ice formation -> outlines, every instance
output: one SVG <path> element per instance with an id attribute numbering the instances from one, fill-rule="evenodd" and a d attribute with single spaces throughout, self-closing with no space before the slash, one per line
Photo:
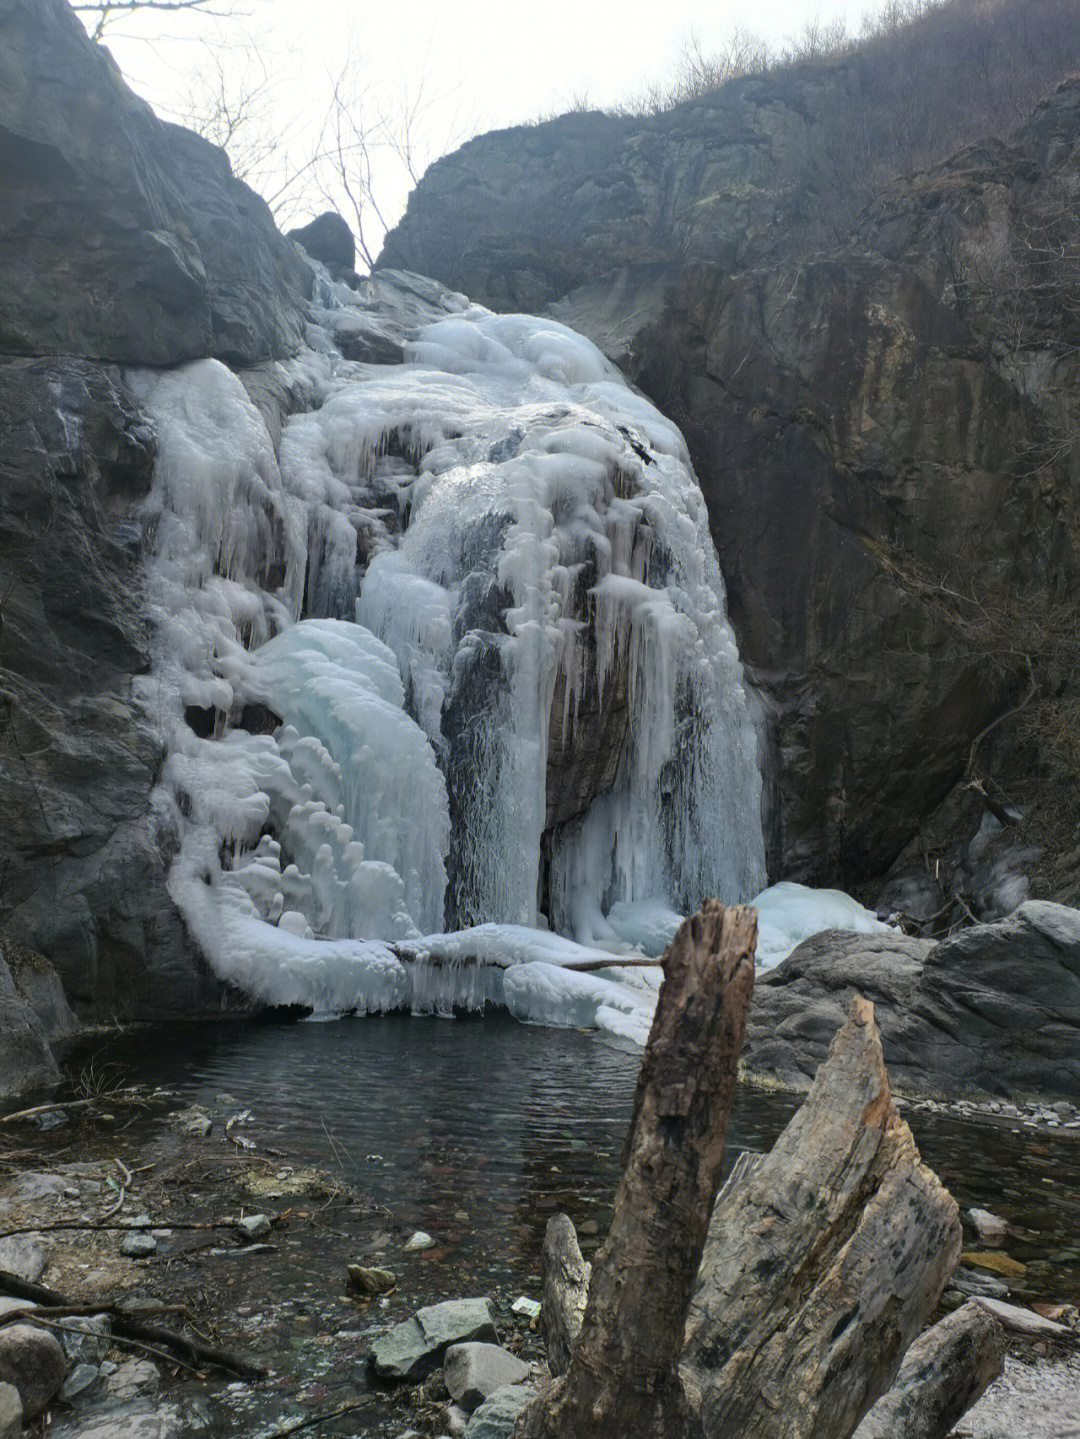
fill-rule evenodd
<path id="1" fill-rule="evenodd" d="M 757 964 L 764 968 L 772 968 L 786 958 L 799 943 L 814 934 L 829 930 L 843 930 L 859 933 L 894 932 L 871 911 L 842 891 L 827 889 L 816 890 L 793 882 L 781 882 L 763 891 L 750 902 L 758 909 L 758 931 Z"/>
<path id="2" fill-rule="evenodd" d="M 755 735 L 705 511 L 681 435 L 586 340 L 550 320 L 491 314 L 443 291 L 436 302 L 399 276 L 370 282 L 409 304 L 415 323 L 402 366 L 343 361 L 316 326 L 310 348 L 278 376 L 308 401 L 284 426 L 278 453 L 242 381 L 215 360 L 129 378 L 157 431 L 160 452 L 146 520 L 154 540 L 149 585 L 158 634 L 156 662 L 143 693 L 163 725 L 168 755 L 157 801 L 180 841 L 168 884 L 194 938 L 219 975 L 262 1001 L 330 1012 L 504 1004 L 523 1020 L 598 1026 L 643 1042 L 660 972 L 605 964 L 628 951 L 655 957 L 703 894 L 745 900 L 765 883 Z M 321 280 L 321 319 L 344 303 L 360 325 L 365 299 Z M 791 939 L 796 908 L 772 901 L 762 918 Z"/>

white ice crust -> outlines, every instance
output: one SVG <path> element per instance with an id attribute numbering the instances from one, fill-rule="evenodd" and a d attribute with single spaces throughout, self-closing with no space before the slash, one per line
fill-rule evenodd
<path id="1" fill-rule="evenodd" d="M 655 1004 L 659 970 L 605 965 L 626 953 L 656 957 L 704 893 L 743 901 L 765 883 L 755 732 L 702 498 L 679 431 L 629 386 L 591 343 L 551 320 L 495 315 L 456 299 L 445 318 L 419 327 L 400 367 L 344 363 L 320 337 L 280 377 L 307 394 L 310 408 L 286 421 L 278 453 L 240 379 L 215 360 L 128 378 L 158 431 L 159 455 L 146 517 L 155 539 L 149 586 L 157 634 L 155 664 L 141 691 L 163 728 L 167 757 L 156 804 L 180 841 L 168 886 L 194 938 L 218 975 L 264 1003 L 300 1005 L 317 1012 L 437 1011 L 501 1003 L 523 1021 L 595 1027 L 643 1044 Z M 543 914 L 539 901 L 552 714 L 569 733 L 589 696 L 603 708 L 619 683 L 629 717 L 615 783 L 549 838 Z M 845 896 L 780 885 L 760 895 L 764 963 L 817 927 L 876 928 L 877 921 Z M 350 292 L 323 284 L 323 303 L 352 303 Z M 462 928 L 442 934 L 448 913 Z"/>

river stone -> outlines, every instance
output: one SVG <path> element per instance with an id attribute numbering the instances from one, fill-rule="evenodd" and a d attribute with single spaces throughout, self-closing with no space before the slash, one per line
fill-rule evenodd
<path id="1" fill-rule="evenodd" d="M 518 1414 L 535 1397 L 535 1390 L 522 1384 L 500 1388 L 491 1395 L 477 1408 L 465 1430 L 464 1439 L 509 1439 Z"/>
<path id="2" fill-rule="evenodd" d="M 107 1314 L 89 1316 L 75 1316 L 66 1321 L 64 1330 L 59 1335 L 59 1341 L 69 1361 L 75 1365 L 82 1364 L 98 1366 L 104 1361 L 111 1343 L 111 1322 Z"/>
<path id="3" fill-rule="evenodd" d="M 0 1239 L 0 1268 L 5 1270 L 30 1283 L 37 1282 L 45 1268 L 48 1254 L 40 1239 L 30 1235 L 13 1235 Z M 23 1300 L 14 1300 L 10 1303 L 23 1304 Z"/>
<path id="4" fill-rule="evenodd" d="M 242 1239 L 246 1241 L 255 1241 L 263 1239 L 271 1234 L 272 1228 L 269 1218 L 262 1213 L 243 1217 L 237 1221 L 237 1229 Z"/>
<path id="5" fill-rule="evenodd" d="M 160 1374 L 157 1366 L 148 1360 L 133 1359 L 120 1364 L 109 1377 L 108 1388 L 109 1397 L 118 1401 L 130 1400 L 140 1393 L 151 1392 L 157 1389 L 160 1383 Z"/>
<path id="6" fill-rule="evenodd" d="M 157 1251 L 157 1242 L 152 1235 L 141 1231 L 136 1231 L 125 1236 L 121 1242 L 120 1251 L 126 1257 L 135 1259 L 148 1258 Z"/>
<path id="7" fill-rule="evenodd" d="M 1004 1240 L 1007 1235 L 1008 1229 L 1007 1221 L 989 1211 L 978 1208 L 972 1208 L 967 1211 L 967 1219 L 981 1240 L 992 1243 Z"/>
<path id="8" fill-rule="evenodd" d="M 491 1301 L 486 1298 L 468 1298 L 443 1302 L 420 1310 L 411 1318 L 399 1324 L 372 1343 L 371 1354 L 376 1374 L 381 1378 L 417 1382 L 437 1368 L 449 1346 L 474 1340 L 498 1341 Z"/>
<path id="9" fill-rule="evenodd" d="M 497 1389 L 523 1383 L 529 1376 L 530 1366 L 498 1345 L 479 1342 L 452 1345 L 446 1352 L 444 1363 L 444 1379 L 451 1397 L 470 1413 Z"/>
<path id="10" fill-rule="evenodd" d="M 28 1323 L 17 1323 L 0 1328 L 0 1380 L 13 1385 L 19 1392 L 23 1406 L 25 1419 L 32 1420 L 44 1413 L 62 1385 L 68 1366 L 63 1350 L 53 1335 Z"/>
<path id="11" fill-rule="evenodd" d="M 947 1288 L 969 1297 L 984 1296 L 998 1298 L 1006 1298 L 1010 1291 L 1009 1286 L 1005 1281 L 987 1273 L 982 1273 L 974 1269 L 962 1267 L 955 1271 L 949 1280 Z"/>
<path id="12" fill-rule="evenodd" d="M 1021 1334 L 1034 1337 L 1057 1336 L 1067 1336 L 1072 1332 L 1067 1326 L 1046 1318 L 1028 1309 L 1011 1304 L 1003 1300 L 978 1295 L 973 1302 L 978 1303 L 1005 1327 Z"/>
<path id="13" fill-rule="evenodd" d="M 18 1390 L 12 1385 L 6 1382 L 0 1382 L 0 1439 L 19 1439 L 22 1432 L 23 1406 Z"/>
<path id="14" fill-rule="evenodd" d="M 102 1377 L 100 1367 L 90 1363 L 77 1363 L 70 1371 L 64 1381 L 59 1392 L 60 1401 L 68 1402 L 85 1393 Z"/>

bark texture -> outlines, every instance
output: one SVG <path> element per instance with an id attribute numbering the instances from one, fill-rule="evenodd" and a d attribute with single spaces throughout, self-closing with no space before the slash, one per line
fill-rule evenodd
<path id="1" fill-rule="evenodd" d="M 685 1318 L 720 1177 L 725 1133 L 753 983 L 756 912 L 706 899 L 700 912 L 684 922 L 664 957 L 665 979 L 641 1069 L 610 1233 L 597 1258 L 584 1323 L 567 1372 L 547 1394 L 521 1413 L 514 1430 L 515 1439 L 626 1439 L 684 1439 L 698 1430 L 678 1376 Z"/>
<path id="2" fill-rule="evenodd" d="M 960 1254 L 961 1232 L 956 1203 L 920 1158 L 909 1129 L 893 1107 L 871 1003 L 857 997 L 804 1104 L 769 1154 L 715 1207 L 690 1312 L 682 1373 L 691 1401 L 698 1403 L 705 1435 L 761 1439 L 848 1439 L 867 1410 L 890 1385 L 909 1345 L 934 1309 Z"/>
<path id="3" fill-rule="evenodd" d="M 944 1439 L 1003 1369 L 1005 1347 L 1003 1331 L 995 1319 L 973 1300 L 923 1333 L 907 1352 L 895 1384 L 876 1404 L 857 1429 L 854 1439 Z"/>
<path id="4" fill-rule="evenodd" d="M 572 1221 L 566 1214 L 560 1213 L 552 1218 L 547 1225 L 541 1259 L 542 1287 L 541 1324 L 549 1367 L 553 1376 L 558 1377 L 566 1371 L 581 1328 L 587 1303 L 591 1265 L 583 1258 Z"/>

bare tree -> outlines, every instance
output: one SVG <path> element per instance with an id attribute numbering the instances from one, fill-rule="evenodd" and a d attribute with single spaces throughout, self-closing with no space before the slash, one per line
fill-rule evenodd
<path id="1" fill-rule="evenodd" d="M 171 13 L 196 11 L 208 17 L 229 17 L 235 13 L 233 7 L 218 0 L 72 0 L 72 10 L 84 17 L 92 39 L 100 42 L 110 24 L 119 18 L 132 16 L 142 12 L 167 12 Z"/>

